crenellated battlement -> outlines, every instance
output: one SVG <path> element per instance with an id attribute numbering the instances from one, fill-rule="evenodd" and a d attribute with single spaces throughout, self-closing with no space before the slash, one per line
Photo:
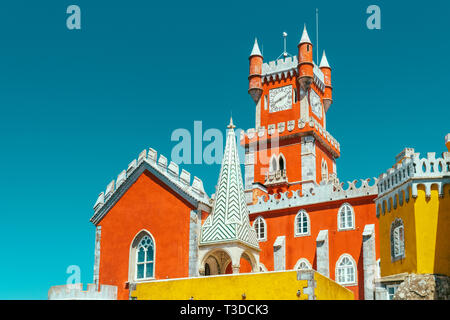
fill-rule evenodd
<path id="1" fill-rule="evenodd" d="M 298 59 L 296 55 L 291 57 L 287 57 L 283 59 L 274 60 L 267 63 L 263 63 L 261 77 L 262 75 L 262 82 L 276 81 L 278 80 L 285 79 L 289 77 L 298 76 L 297 65 L 298 67 Z M 313 71 L 314 75 L 314 82 L 319 89 L 323 92 L 325 89 L 325 84 L 324 75 L 321 69 L 314 63 Z"/>
<path id="2" fill-rule="evenodd" d="M 107 285 L 101 285 L 98 291 L 95 284 L 87 284 L 87 291 L 82 291 L 83 287 L 82 283 L 77 283 L 79 284 L 74 284 L 54 286 L 51 287 L 48 292 L 48 300 L 117 300 L 117 293 L 118 289 L 117 286 Z"/>
<path id="3" fill-rule="evenodd" d="M 250 143 L 259 139 L 267 139 L 271 136 L 276 134 L 280 135 L 284 134 L 288 134 L 295 131 L 308 132 L 312 131 L 315 137 L 323 142 L 323 144 L 335 157 L 339 157 L 340 151 L 340 145 L 334 137 L 327 131 L 311 116 L 307 122 L 302 119 L 296 120 L 292 120 L 285 122 L 280 122 L 276 124 L 269 124 L 267 129 L 263 126 L 257 129 L 253 128 L 248 129 L 247 132 L 241 131 L 240 140 L 246 142 Z M 301 130 L 296 130 L 296 123 L 297 124 L 297 128 Z"/>
<path id="4" fill-rule="evenodd" d="M 344 189 L 344 183 L 334 184 L 330 183 L 328 184 L 318 185 L 310 190 L 304 190 L 288 191 L 281 193 L 258 197 L 257 203 L 249 206 L 250 213 L 255 213 L 282 209 L 320 203 L 340 200 L 360 197 L 377 194 L 377 183 L 378 179 L 374 178 L 374 182 L 371 186 L 369 183 L 372 179 L 361 179 L 361 184 L 357 186 L 358 181 L 356 180 L 348 182 L 348 187 Z"/>
<path id="5" fill-rule="evenodd" d="M 377 209 L 377 217 L 382 212 L 390 211 L 392 202 L 393 207 L 397 207 L 397 199 L 403 199 L 403 195 L 408 203 L 410 196 L 417 197 L 417 187 L 422 184 L 425 188 L 426 197 L 431 197 L 431 188 L 434 184 L 438 187 L 439 195 L 443 197 L 443 189 L 444 185 L 450 183 L 450 152 L 443 152 L 441 158 L 436 158 L 436 152 L 428 152 L 426 158 L 420 158 L 420 153 L 415 153 L 413 149 L 407 148 L 398 155 L 396 160 L 402 159 L 394 167 L 390 168 L 387 172 L 380 175 L 378 186 L 378 198 L 376 199 Z"/>
<path id="6" fill-rule="evenodd" d="M 120 192 L 128 183 L 130 179 L 138 177 L 134 174 L 142 165 L 146 165 L 159 175 L 157 176 L 170 183 L 185 195 L 209 206 L 211 201 L 204 189 L 202 180 L 195 175 L 190 185 L 191 175 L 188 171 L 182 169 L 180 174 L 180 169 L 178 165 L 172 161 L 169 163 L 167 158 L 163 155 L 157 156 L 157 151 L 149 147 L 148 153 L 145 149 L 139 154 L 138 158 L 130 162 L 126 170 L 119 173 L 116 180 L 113 179 L 107 186 L 105 191 L 100 193 L 94 205 L 94 215 L 91 219 L 92 222 L 98 221 L 105 212 L 102 212 L 109 202 L 116 200 L 116 194 Z"/>

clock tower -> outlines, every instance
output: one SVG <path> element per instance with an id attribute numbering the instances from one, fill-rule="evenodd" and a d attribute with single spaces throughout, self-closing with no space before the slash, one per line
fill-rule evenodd
<path id="1" fill-rule="evenodd" d="M 299 190 L 303 193 L 311 190 L 315 185 L 336 182 L 336 159 L 340 154 L 340 145 L 326 129 L 326 114 L 332 102 L 331 69 L 324 51 L 320 66 L 316 65 L 313 60 L 313 47 L 305 26 L 299 43 L 297 56 L 284 55 L 281 59 L 265 62 L 256 39 L 249 60 L 250 67 L 249 78 L 249 93 L 256 105 L 255 127 L 241 135 L 241 143 L 245 148 L 245 186 L 248 203 L 254 203 L 260 195 Z"/>

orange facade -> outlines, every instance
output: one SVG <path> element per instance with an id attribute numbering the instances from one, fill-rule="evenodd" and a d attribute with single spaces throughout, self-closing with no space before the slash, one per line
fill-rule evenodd
<path id="1" fill-rule="evenodd" d="M 267 239 L 258 243 L 261 249 L 260 260 L 269 271 L 274 270 L 273 244 L 278 236 L 286 235 L 286 270 L 293 269 L 299 259 L 303 258 L 308 260 L 314 270 L 317 270 L 316 239 L 320 230 L 329 230 L 329 279 L 336 279 L 335 270 L 336 264 L 341 255 L 348 254 L 352 256 L 357 265 L 357 286 L 345 286 L 354 292 L 356 299 L 364 299 L 364 290 L 362 244 L 362 234 L 365 224 L 375 224 L 375 233 L 378 234 L 378 226 L 376 222 L 374 196 L 324 203 L 275 211 L 269 211 L 251 214 L 250 218 L 252 224 L 257 217 L 263 217 L 267 225 Z M 355 214 L 355 229 L 340 231 L 338 227 L 338 211 L 343 203 L 348 203 L 353 207 Z M 308 213 L 310 221 L 310 235 L 295 236 L 295 220 L 297 213 L 302 209 Z M 376 259 L 379 259 L 379 249 L 377 245 L 376 250 Z"/>
<path id="2" fill-rule="evenodd" d="M 101 229 L 100 260 L 100 283 L 118 286 L 118 299 L 128 299 L 129 292 L 126 285 L 129 280 L 130 256 L 130 247 L 135 236 L 142 230 L 147 230 L 155 239 L 155 279 L 188 277 L 189 241 L 189 219 L 192 206 L 146 170 L 134 183 L 100 222 Z"/>

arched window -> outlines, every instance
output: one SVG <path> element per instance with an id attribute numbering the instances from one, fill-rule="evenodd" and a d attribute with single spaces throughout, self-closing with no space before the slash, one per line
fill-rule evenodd
<path id="1" fill-rule="evenodd" d="M 279 157 L 279 170 L 283 171 L 285 168 L 285 163 L 284 156 L 280 154 Z"/>
<path id="2" fill-rule="evenodd" d="M 135 237 L 132 242 L 130 247 L 128 281 L 132 282 L 150 279 L 154 279 L 155 271 L 155 240 L 151 234 L 146 230 L 141 230 Z"/>
<path id="3" fill-rule="evenodd" d="M 301 209 L 296 216 L 295 221 L 295 236 L 300 236 L 309 235 L 310 233 L 310 228 L 309 217 L 306 211 L 302 210 Z"/>
<path id="4" fill-rule="evenodd" d="M 294 268 L 294 270 L 311 270 L 312 268 L 312 267 L 308 260 L 304 258 L 302 258 L 298 260 Z"/>
<path id="5" fill-rule="evenodd" d="M 150 235 L 146 234 L 141 239 L 138 244 L 136 251 L 136 280 L 152 278 L 154 277 L 154 244 L 153 240 Z"/>
<path id="6" fill-rule="evenodd" d="M 269 170 L 269 172 L 273 173 L 277 171 L 278 169 L 278 168 L 277 160 L 274 154 L 271 158 Z"/>
<path id="7" fill-rule="evenodd" d="M 404 227 L 403 223 L 401 219 L 395 219 L 391 226 L 391 256 L 393 261 L 395 261 L 404 258 L 405 254 L 405 246 L 404 231 Z"/>
<path id="8" fill-rule="evenodd" d="M 340 207 L 338 214 L 338 228 L 339 230 L 343 230 L 354 229 L 354 214 L 353 209 L 350 204 L 346 203 Z"/>
<path id="9" fill-rule="evenodd" d="M 265 220 L 261 217 L 257 217 L 253 225 L 256 231 L 258 241 L 265 241 L 266 239 L 266 229 L 267 229 Z"/>
<path id="10" fill-rule="evenodd" d="M 323 180 L 326 184 L 328 181 L 328 169 L 327 162 L 323 159 L 322 158 L 321 172 L 322 182 Z"/>
<path id="11" fill-rule="evenodd" d="M 336 265 L 336 272 L 335 270 L 336 276 L 336 282 L 343 285 L 352 285 L 356 284 L 356 266 L 355 262 L 351 256 L 347 254 L 343 254 L 339 259 Z"/>

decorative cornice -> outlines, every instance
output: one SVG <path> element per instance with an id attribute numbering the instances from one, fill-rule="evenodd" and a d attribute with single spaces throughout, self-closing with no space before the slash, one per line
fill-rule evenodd
<path id="1" fill-rule="evenodd" d="M 138 178 L 146 170 L 163 182 L 194 207 L 202 206 L 205 210 L 210 211 L 211 207 L 210 203 L 210 199 L 204 190 L 202 180 L 194 176 L 192 184 L 190 186 L 190 173 L 183 169 L 179 175 L 179 166 L 171 161 L 167 167 L 167 158 L 161 155 L 156 163 L 157 153 L 154 149 L 150 148 L 147 156 L 146 149 L 139 154 L 138 161 L 134 160 L 129 164 L 128 169 L 123 171 L 118 175 L 116 184 L 113 179 L 108 185 L 105 193 L 101 192 L 94 206 L 94 214 L 90 221 L 95 224 L 99 222 Z"/>
<path id="2" fill-rule="evenodd" d="M 401 206 L 404 200 L 409 203 L 409 196 L 416 198 L 418 194 L 416 189 L 420 185 L 424 185 L 426 197 L 431 197 L 431 187 L 435 184 L 438 188 L 439 196 L 443 196 L 444 186 L 450 183 L 450 153 L 446 152 L 442 153 L 442 158 L 436 158 L 435 152 L 431 152 L 427 153 L 427 158 L 420 158 L 420 153 L 414 153 L 414 149 L 407 148 L 396 158 L 399 159 L 404 155 L 404 159 L 386 172 L 380 175 L 378 185 L 378 196 L 375 200 L 377 207 L 377 216 L 391 211 L 391 202 L 394 209 L 397 207 L 397 198 Z"/>
<path id="3" fill-rule="evenodd" d="M 298 124 L 297 128 L 303 131 L 299 132 L 300 136 L 307 135 L 312 133 L 317 140 L 321 141 L 322 145 L 337 159 L 340 155 L 340 143 L 327 131 L 312 117 L 310 117 L 309 121 L 305 122 L 303 119 L 295 120 L 291 120 L 286 122 L 281 122 L 276 125 L 274 124 L 269 124 L 266 130 L 264 126 L 257 129 L 253 128 L 248 129 L 247 132 L 241 131 L 240 140 L 244 140 L 247 144 L 247 138 L 249 144 L 254 143 L 250 140 L 259 139 L 270 139 L 271 135 L 279 136 L 280 139 L 288 135 L 293 135 L 289 132 L 295 132 L 296 127 L 296 123 Z M 269 145 L 263 143 L 261 145 Z"/>
<path id="4" fill-rule="evenodd" d="M 253 214 L 267 211 L 271 211 L 289 208 L 328 202 L 368 196 L 377 196 L 377 179 L 374 178 L 375 183 L 373 185 L 369 185 L 370 179 L 361 179 L 362 183 L 360 187 L 356 187 L 357 180 L 348 183 L 348 189 L 343 189 L 344 183 L 341 183 L 337 185 L 331 184 L 316 185 L 312 190 L 303 190 L 300 196 L 300 190 L 294 191 L 288 191 L 281 193 L 258 197 L 258 201 L 256 204 L 249 206 L 250 213 Z"/>

